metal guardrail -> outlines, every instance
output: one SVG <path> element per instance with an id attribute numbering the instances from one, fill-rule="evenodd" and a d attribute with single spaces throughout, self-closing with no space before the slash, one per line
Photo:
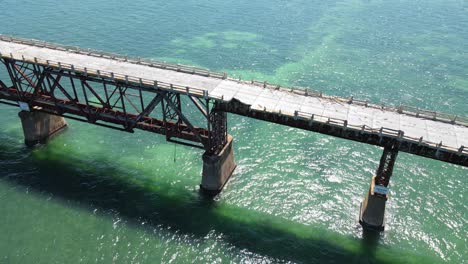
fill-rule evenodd
<path id="1" fill-rule="evenodd" d="M 21 38 L 4 35 L 0 35 L 0 40 L 20 44 L 63 51 L 79 54 L 96 57 L 109 59 L 152 67 L 197 75 L 222 79 L 227 79 L 227 74 L 211 71 L 207 69 L 190 66 L 179 64 L 171 64 L 166 62 L 150 60 L 146 59 L 129 57 L 107 52 L 90 49 L 84 49 L 79 47 L 52 43 L 38 40 Z"/>
<path id="2" fill-rule="evenodd" d="M 151 80 L 105 71 L 76 66 L 72 64 L 65 63 L 48 60 L 39 59 L 35 57 L 33 58 L 17 57 L 11 53 L 7 55 L 0 53 L 0 57 L 23 61 L 25 62 L 52 67 L 62 70 L 68 70 L 82 73 L 86 76 L 88 75 L 100 78 L 106 78 L 133 84 L 139 86 L 153 87 L 155 89 L 160 89 L 183 94 L 187 94 L 193 96 L 207 98 L 209 97 L 220 101 L 223 98 L 216 97 L 209 95 L 207 90 L 186 86 L 182 86 L 169 83 Z"/>
<path id="3" fill-rule="evenodd" d="M 278 114 L 287 115 L 295 119 L 300 119 L 308 121 L 311 123 L 315 122 L 328 124 L 330 125 L 357 131 L 364 133 L 372 134 L 377 135 L 381 138 L 384 136 L 394 138 L 401 141 L 407 141 L 430 147 L 434 149 L 445 149 L 463 155 L 468 155 L 468 146 L 461 146 L 457 149 L 446 145 L 444 145 L 442 141 L 438 143 L 433 142 L 429 141 L 423 139 L 423 137 L 417 138 L 406 136 L 402 130 L 397 130 L 389 128 L 384 127 L 376 128 L 369 127 L 364 125 L 362 126 L 350 125 L 347 120 L 340 119 L 298 111 L 295 112 L 293 116 L 279 112 Z"/>
<path id="4" fill-rule="evenodd" d="M 468 127 L 468 117 L 464 116 L 433 111 L 405 105 L 393 106 L 389 106 L 370 103 L 368 100 L 362 100 L 354 99 L 353 97 L 347 98 L 326 95 L 321 92 L 304 88 L 302 89 L 296 87 L 292 88 L 282 87 L 278 85 L 273 85 L 266 82 L 260 82 L 255 80 L 249 81 L 242 81 L 236 80 L 236 81 L 263 87 L 269 89 L 289 92 L 303 96 L 307 96 L 316 97 L 337 102 L 349 104 L 353 104 L 361 106 L 403 114 L 447 123 L 455 124 Z"/>
<path id="5" fill-rule="evenodd" d="M 279 85 L 270 84 L 265 81 L 263 82 L 253 79 L 249 81 L 238 79 L 227 78 L 240 83 L 254 85 L 268 89 L 294 93 L 303 96 L 307 96 L 316 97 L 342 103 L 353 104 L 366 107 L 399 113 L 416 117 L 424 118 L 442 122 L 460 125 L 468 127 L 468 117 L 457 115 L 438 112 L 405 105 L 393 106 L 388 106 L 370 103 L 368 100 L 363 100 L 355 99 L 352 97 L 346 98 L 326 95 L 319 91 L 304 88 L 292 87 L 294 88 L 283 87 Z"/>
<path id="6" fill-rule="evenodd" d="M 161 62 L 128 57 L 106 52 L 89 49 L 84 49 L 77 47 L 57 44 L 31 39 L 26 39 L 4 35 L 0 35 L 0 40 L 21 44 L 70 52 L 84 55 L 109 59 L 137 64 L 163 69 L 209 77 L 233 81 L 240 83 L 254 85 L 268 89 L 290 92 L 298 95 L 316 97 L 342 103 L 352 104 L 399 113 L 416 117 L 424 118 L 442 122 L 460 125 L 468 127 L 468 117 L 421 109 L 414 107 L 405 105 L 393 106 L 388 106 L 369 103 L 370 101 L 354 99 L 353 97 L 347 98 L 325 95 L 321 92 L 305 88 L 300 88 L 296 87 L 290 88 L 272 84 L 265 81 L 259 81 L 253 79 L 249 81 L 228 77 L 226 73 L 220 73 L 201 68 L 177 64 L 170 64 L 165 62 Z M 205 90 L 194 88 L 188 88 L 194 90 L 204 91 Z M 212 99 L 224 100 L 224 97 L 216 98 Z M 99 70 L 89 70 L 87 71 L 95 72 Z M 139 78 L 126 77 L 132 79 L 137 79 Z"/>

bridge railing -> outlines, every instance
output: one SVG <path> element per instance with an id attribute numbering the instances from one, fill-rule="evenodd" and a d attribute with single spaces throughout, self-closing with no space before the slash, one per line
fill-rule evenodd
<path id="1" fill-rule="evenodd" d="M 196 67 L 179 64 L 173 64 L 165 62 L 125 56 L 107 52 L 90 49 L 85 49 L 74 46 L 51 43 L 43 41 L 31 39 L 27 39 L 3 35 L 0 35 L 0 40 L 20 44 L 63 51 L 79 54 L 96 57 L 132 63 L 152 67 L 197 75 L 222 79 L 227 79 L 227 74 L 211 71 L 207 69 Z"/>
<path id="2" fill-rule="evenodd" d="M 343 129 L 348 129 L 364 133 L 377 135 L 381 138 L 384 137 L 388 137 L 396 139 L 400 141 L 407 141 L 430 147 L 437 150 L 439 149 L 443 149 L 458 153 L 462 155 L 468 155 L 468 146 L 460 146 L 458 149 L 450 146 L 444 145 L 442 141 L 438 143 L 426 140 L 422 137 L 418 138 L 411 137 L 404 134 L 404 131 L 383 127 L 377 128 L 373 128 L 365 125 L 361 126 L 353 125 L 349 124 L 347 120 L 335 118 L 299 111 L 294 111 L 296 112 L 292 115 L 285 113 L 278 112 L 278 114 L 283 115 L 290 116 L 291 118 L 298 119 L 306 120 L 311 124 L 315 122 L 339 127 Z"/>
<path id="3" fill-rule="evenodd" d="M 468 117 L 457 115 L 422 109 L 420 108 L 404 105 L 395 106 L 379 104 L 373 104 L 366 100 L 360 100 L 352 97 L 346 98 L 335 96 L 324 95 L 322 92 L 306 88 L 302 88 L 294 87 L 290 88 L 272 84 L 265 81 L 252 80 L 248 81 L 237 79 L 227 78 L 240 83 L 255 85 L 267 89 L 289 92 L 303 96 L 310 96 L 345 104 L 353 104 L 361 106 L 404 114 L 417 117 L 429 119 L 442 122 L 456 124 L 464 126 L 468 126 Z"/>
<path id="4" fill-rule="evenodd" d="M 86 76 L 88 75 L 100 78 L 105 78 L 109 79 L 133 84 L 134 85 L 151 87 L 155 89 L 160 89 L 183 94 L 199 97 L 208 98 L 208 96 L 213 99 L 222 100 L 222 98 L 209 95 L 207 90 L 200 89 L 187 86 L 183 86 L 157 81 L 140 78 L 116 73 L 77 66 L 71 64 L 48 60 L 40 59 L 35 57 L 33 58 L 27 58 L 23 56 L 15 56 L 15 54 L 4 54 L 0 53 L 0 57 L 17 60 L 24 61 L 24 62 L 53 67 L 60 70 L 67 70 L 84 74 Z"/>
<path id="5" fill-rule="evenodd" d="M 417 117 L 421 117 L 434 120 L 443 121 L 449 123 L 456 123 L 464 125 L 468 125 L 468 117 L 456 115 L 449 114 L 433 111 L 422 109 L 416 107 L 404 105 L 400 105 L 397 109 L 398 112 L 401 113 L 414 116 Z"/>
<path id="6" fill-rule="evenodd" d="M 309 89 L 299 88 L 295 87 L 289 88 L 271 84 L 255 80 L 248 81 L 236 80 L 235 81 L 247 84 L 251 84 L 262 87 L 266 89 L 285 91 L 304 96 L 310 96 L 345 104 L 353 104 L 361 106 L 403 114 L 437 121 L 465 126 L 468 126 L 468 117 L 459 115 L 449 114 L 435 111 L 427 110 L 415 107 L 404 105 L 395 106 L 379 104 L 373 104 L 366 100 L 360 100 L 352 97 L 346 98 L 326 95 L 321 92 Z"/>

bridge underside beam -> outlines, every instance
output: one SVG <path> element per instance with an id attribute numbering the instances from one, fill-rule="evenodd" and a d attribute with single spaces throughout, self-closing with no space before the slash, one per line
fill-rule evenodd
<path id="1" fill-rule="evenodd" d="M 220 110 L 253 118 L 270 122 L 289 126 L 341 138 L 382 147 L 392 145 L 397 138 L 396 136 L 388 136 L 384 134 L 372 133 L 335 124 L 331 121 L 326 123 L 301 119 L 296 119 L 292 117 L 275 113 L 261 111 L 251 109 L 249 105 L 244 104 L 236 100 L 231 100 L 233 101 L 220 103 L 217 108 Z M 461 153 L 450 152 L 444 149 L 437 149 L 424 144 L 419 144 L 412 141 L 407 141 L 401 140 L 399 147 L 399 151 L 406 152 L 412 154 L 468 167 L 468 156 Z"/>
<path id="2" fill-rule="evenodd" d="M 76 102 L 73 103 L 65 100 L 52 99 L 47 96 L 35 96 L 30 93 L 22 93 L 21 97 L 15 88 L 10 88 L 4 89 L 0 88 L 0 99 L 11 101 L 22 102 L 27 101 L 33 112 L 41 112 L 47 114 L 60 116 L 97 125 L 128 132 L 134 132 L 124 128 L 128 121 L 137 117 L 136 115 L 130 114 L 125 115 L 122 111 L 110 110 L 111 109 L 104 110 L 95 106 L 89 106 Z M 169 131 L 171 136 L 189 141 L 198 141 L 194 133 L 189 132 L 187 128 L 183 124 L 179 124 L 145 116 L 139 123 L 135 124 L 134 128 L 164 135 Z M 209 133 L 206 130 L 198 128 L 198 133 L 204 135 Z M 34 97 L 34 101 L 28 99 Z"/>

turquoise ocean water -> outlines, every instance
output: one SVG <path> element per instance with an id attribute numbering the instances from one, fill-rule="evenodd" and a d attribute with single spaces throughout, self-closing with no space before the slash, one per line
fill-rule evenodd
<path id="1" fill-rule="evenodd" d="M 238 166 L 226 189 L 212 202 L 200 198 L 197 187 L 201 179 L 202 151 L 165 142 L 164 136 L 139 131 L 132 135 L 69 120 L 70 127 L 46 146 L 30 149 L 25 147 L 16 108 L 0 105 L 0 263 L 371 263 L 463 263 L 468 259 L 467 234 L 467 168 L 400 153 L 391 182 L 391 197 L 388 203 L 386 230 L 379 239 L 364 237 L 358 223 L 359 206 L 381 154 L 379 148 L 237 116 L 229 115 L 229 130 L 235 139 L 235 154 Z M 117 0 L 90 1 L 0 0 L 0 33 L 38 39 L 154 59 L 200 66 L 246 79 L 253 78 L 290 86 L 307 86 L 331 95 L 350 96 L 387 104 L 406 104 L 455 114 L 468 115 L 468 2 L 464 0 L 288 0 L 224 1 L 190 0 L 183 1 Z M 5 70 L 0 67 L 0 78 L 5 79 Z"/>

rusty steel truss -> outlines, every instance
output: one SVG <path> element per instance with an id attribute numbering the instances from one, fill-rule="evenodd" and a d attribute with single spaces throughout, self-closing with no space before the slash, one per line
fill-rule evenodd
<path id="1" fill-rule="evenodd" d="M 227 142 L 227 118 L 226 113 L 218 111 L 216 102 L 206 97 L 184 94 L 179 91 L 171 91 L 142 83 L 137 84 L 104 76 L 92 76 L 76 71 L 11 59 L 1 58 L 0 62 L 4 64 L 12 83 L 11 88 L 0 81 L 0 103 L 18 106 L 15 102 L 23 102 L 27 104 L 31 111 L 40 111 L 102 126 L 129 132 L 139 129 L 165 135 L 167 140 L 181 144 L 193 146 L 205 149 L 208 154 L 217 154 Z M 184 107 L 183 100 L 190 102 L 193 107 L 196 117 L 191 117 Z M 205 120 L 198 126 L 194 125 L 195 121 Z"/>
<path id="2" fill-rule="evenodd" d="M 395 162 L 398 155 L 398 151 L 399 145 L 397 141 L 396 143 L 389 146 L 384 147 L 384 150 L 380 160 L 379 166 L 376 172 L 376 175 L 375 184 L 378 185 L 382 186 L 387 187 L 389 183 L 391 175 L 392 175 Z"/>

